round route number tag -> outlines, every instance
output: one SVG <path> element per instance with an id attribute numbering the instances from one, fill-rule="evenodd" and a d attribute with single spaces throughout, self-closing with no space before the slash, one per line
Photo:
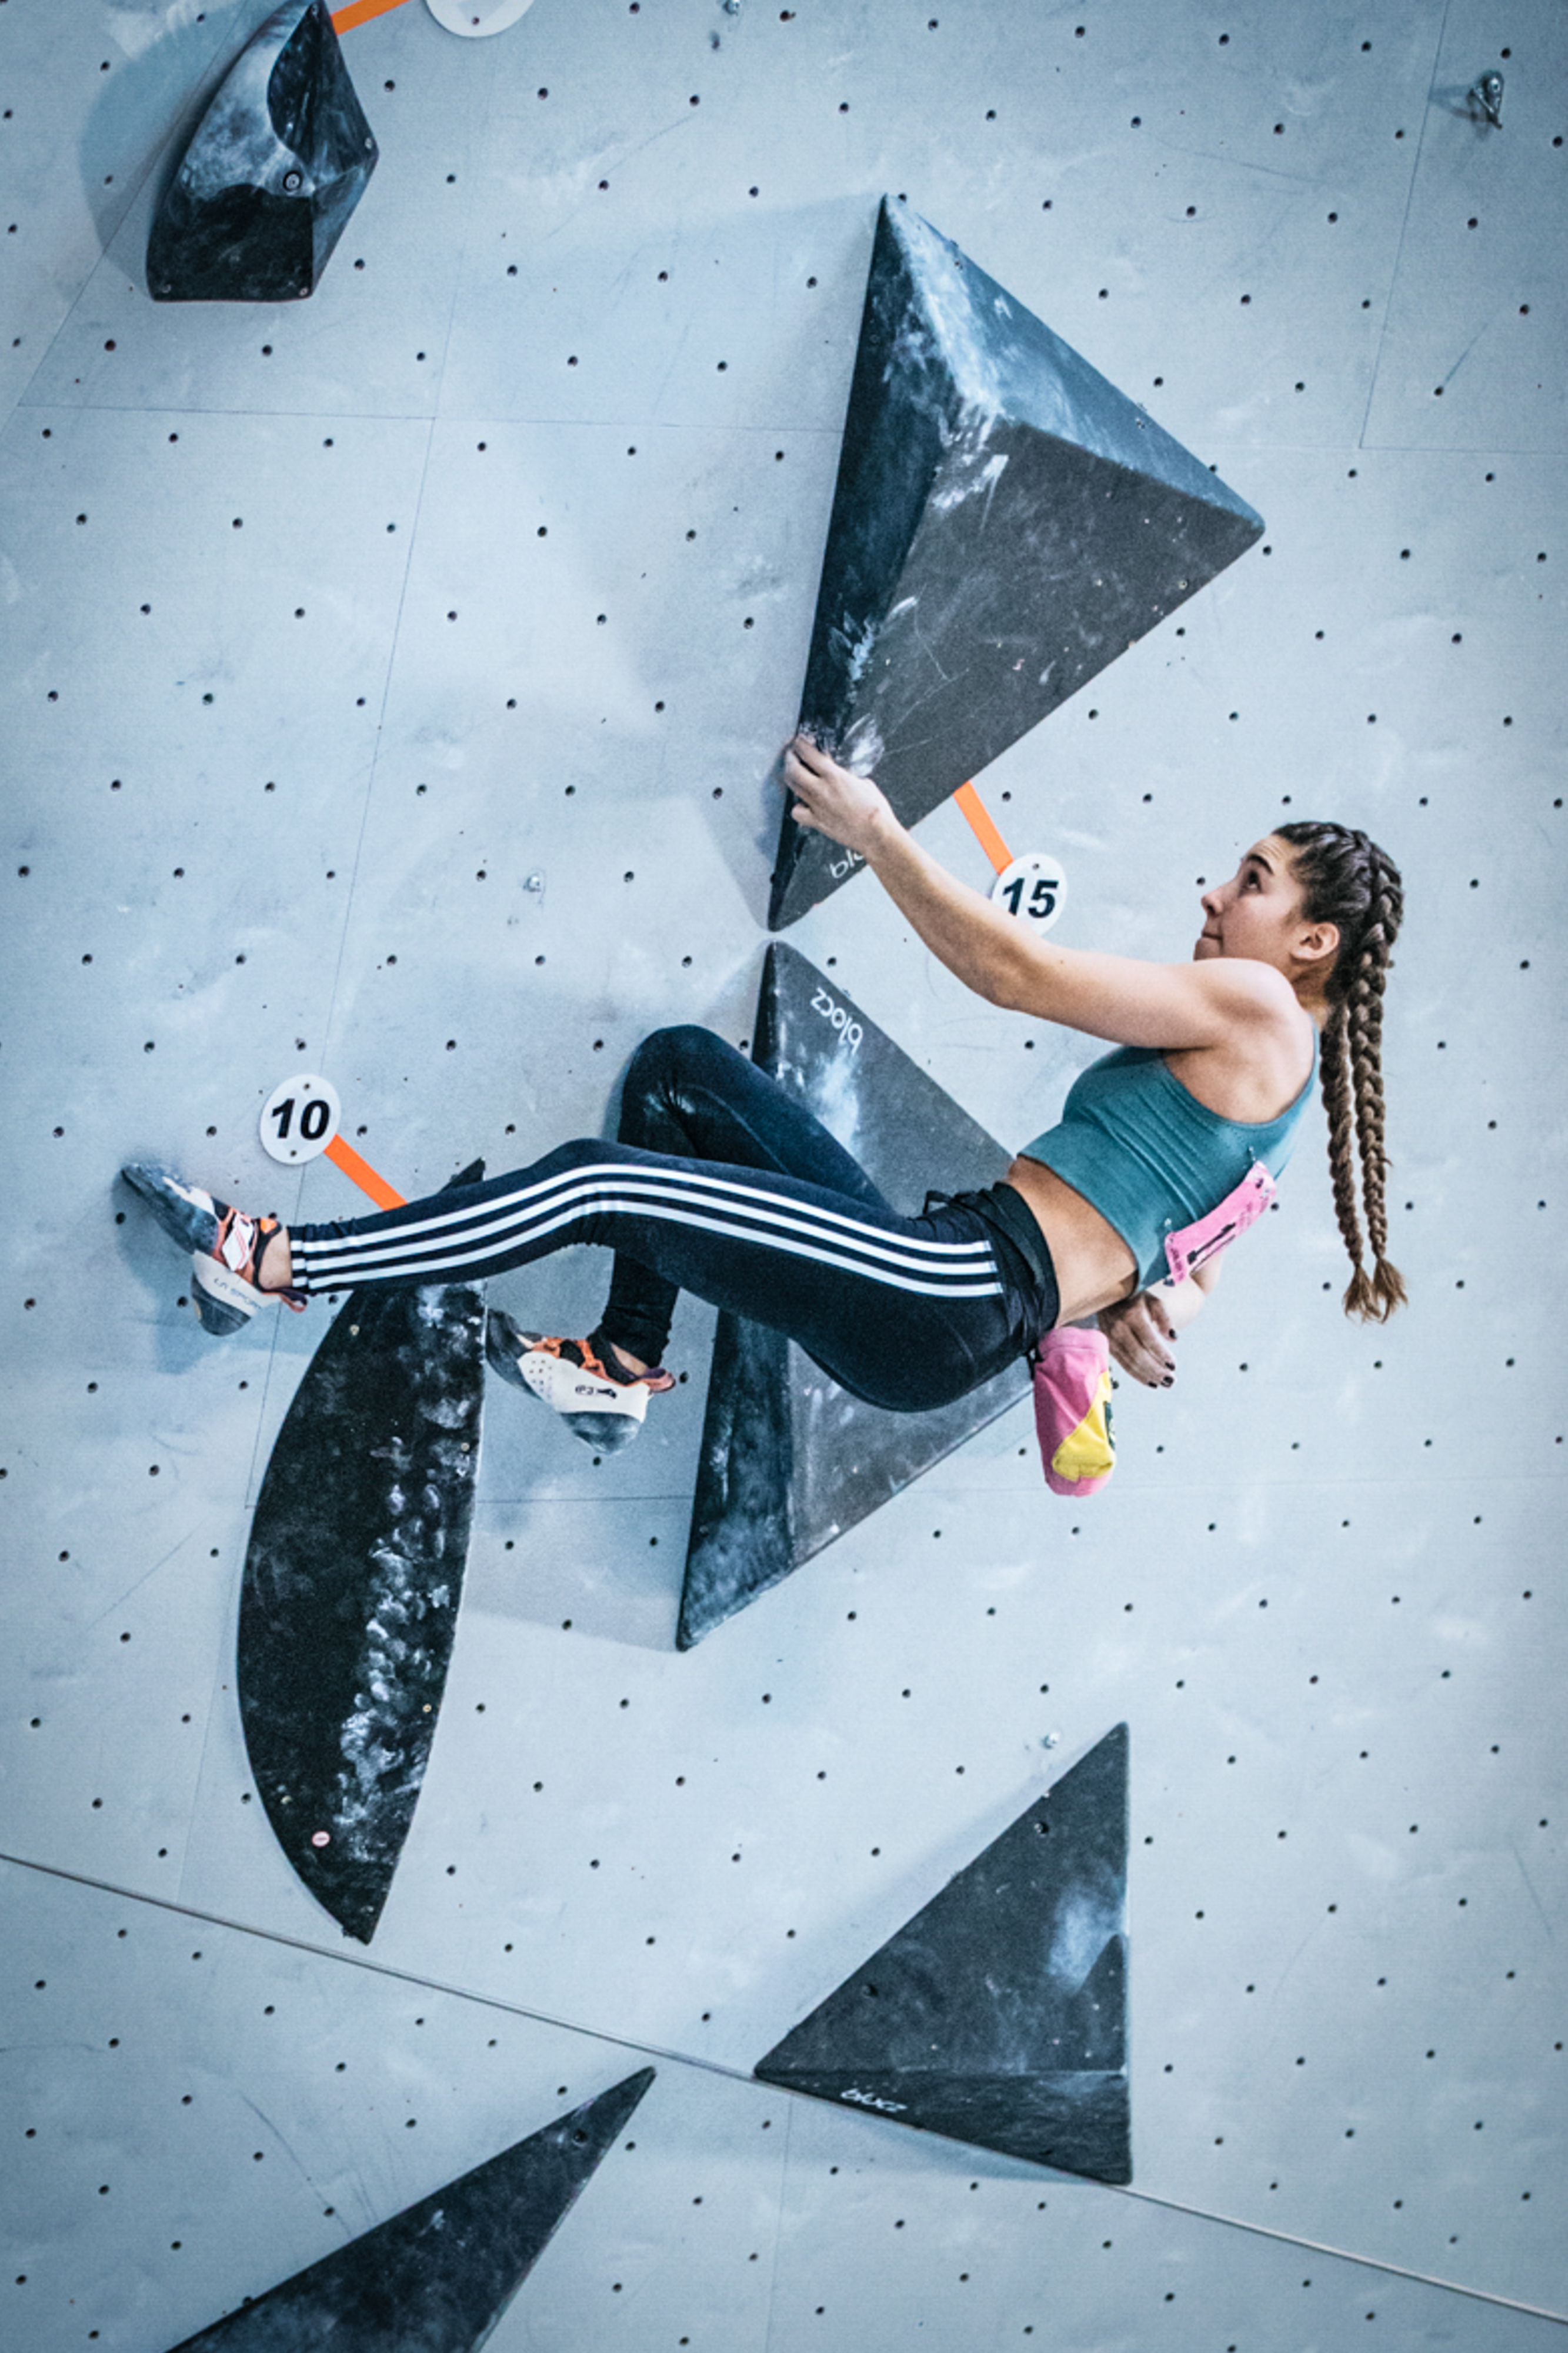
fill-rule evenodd
<path id="1" fill-rule="evenodd" d="M 301 1072 L 286 1079 L 275 1088 L 260 1113 L 259 1133 L 264 1150 L 276 1161 L 289 1165 L 304 1163 L 323 1152 L 338 1133 L 342 1107 L 335 1087 L 320 1074 Z"/>
<path id="2" fill-rule="evenodd" d="M 1062 913 L 1068 889 L 1062 863 L 1043 853 L 1031 853 L 1016 858 L 997 875 L 990 894 L 993 901 L 1027 922 L 1031 929 L 1042 934 L 1051 929 Z"/>
<path id="3" fill-rule="evenodd" d="M 467 37 L 482 37 L 501 32 L 516 23 L 532 4 L 532 0 L 426 0 L 431 13 L 445 30 Z"/>

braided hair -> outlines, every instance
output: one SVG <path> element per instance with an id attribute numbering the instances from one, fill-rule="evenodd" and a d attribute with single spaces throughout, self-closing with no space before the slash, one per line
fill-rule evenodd
<path id="1" fill-rule="evenodd" d="M 1366 834 L 1334 823 L 1299 821 L 1275 828 L 1277 836 L 1291 847 L 1305 922 L 1336 923 L 1342 941 L 1326 989 L 1331 1009 L 1321 1047 L 1321 1082 L 1330 1130 L 1329 1155 L 1338 1223 L 1354 1271 L 1343 1300 L 1345 1314 L 1381 1322 L 1407 1299 L 1405 1282 L 1386 1256 L 1384 1114 L 1381 1047 L 1384 989 L 1403 912 L 1402 877 L 1388 857 Z M 1361 1153 L 1361 1198 L 1373 1263 L 1368 1273 L 1356 1192 L 1352 1134 Z"/>

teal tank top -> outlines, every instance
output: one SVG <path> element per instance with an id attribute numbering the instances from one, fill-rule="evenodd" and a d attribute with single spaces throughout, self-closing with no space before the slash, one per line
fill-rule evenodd
<path id="1" fill-rule="evenodd" d="M 1121 1047 L 1096 1060 L 1079 1075 L 1066 1098 L 1061 1122 L 1023 1147 L 1023 1155 L 1044 1163 L 1090 1203 L 1123 1239 L 1138 1262 L 1140 1283 L 1145 1287 L 1167 1277 L 1163 1238 L 1211 1212 L 1242 1180 L 1256 1159 L 1278 1177 L 1289 1158 L 1298 1127 L 1310 1100 L 1319 1062 L 1315 1030 L 1312 1069 L 1298 1098 L 1273 1122 L 1243 1124 L 1224 1117 L 1199 1103 L 1170 1071 L 1160 1050 Z"/>

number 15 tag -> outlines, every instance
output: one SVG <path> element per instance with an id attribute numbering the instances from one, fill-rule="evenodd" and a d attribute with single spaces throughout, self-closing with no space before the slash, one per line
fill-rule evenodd
<path id="1" fill-rule="evenodd" d="M 1044 853 L 1031 853 L 1014 859 L 997 876 L 991 891 L 991 899 L 1027 923 L 1030 929 L 1042 934 L 1053 926 L 1062 913 L 1068 888 L 1061 863 Z"/>
<path id="2" fill-rule="evenodd" d="M 274 1160 L 289 1165 L 303 1163 L 324 1152 L 337 1134 L 341 1118 L 341 1102 L 334 1086 L 319 1074 L 298 1073 L 279 1083 L 267 1101 L 260 1116 L 259 1130 L 262 1147 Z"/>

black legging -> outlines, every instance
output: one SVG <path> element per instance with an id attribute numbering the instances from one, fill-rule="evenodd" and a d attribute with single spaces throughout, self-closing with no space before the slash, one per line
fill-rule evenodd
<path id="1" fill-rule="evenodd" d="M 819 1121 L 763 1072 L 709 1030 L 689 1026 L 655 1032 L 637 1051 L 626 1075 L 617 1143 L 578 1138 L 525 1168 L 366 1218 L 290 1229 L 294 1287 L 308 1293 L 369 1284 L 394 1288 L 498 1274 L 579 1242 L 608 1246 L 616 1252 L 609 1299 L 597 1335 L 652 1365 L 661 1359 L 678 1293 L 689 1289 L 721 1308 L 789 1334 L 840 1387 L 890 1410 L 927 1410 L 968 1392 L 1026 1350 L 1056 1316 L 1055 1284 L 1036 1278 L 1010 1242 L 972 1208 L 933 1195 L 919 1217 L 898 1214 Z"/>

